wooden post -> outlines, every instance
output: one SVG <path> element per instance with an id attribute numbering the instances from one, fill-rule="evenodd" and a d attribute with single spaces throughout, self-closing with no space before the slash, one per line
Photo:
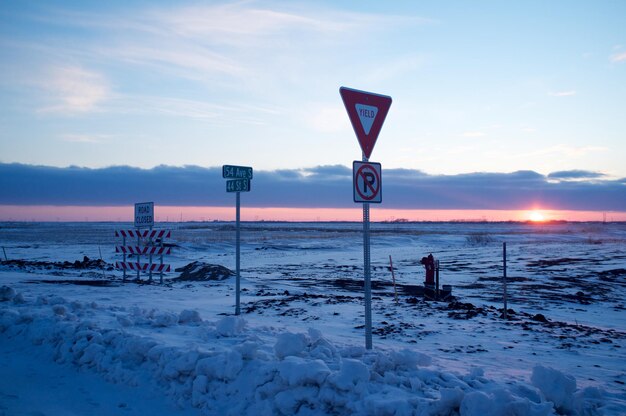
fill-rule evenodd
<path id="1" fill-rule="evenodd" d="M 123 271 L 123 282 L 127 281 L 126 280 L 126 265 L 127 259 L 125 247 L 126 247 L 126 238 L 127 237 L 123 236 L 122 244 L 123 250 L 123 260 L 124 264 Z"/>
<path id="2" fill-rule="evenodd" d="M 149 282 L 152 282 L 152 258 L 153 256 L 151 251 L 150 251 L 149 256 Z M 149 239 L 147 243 L 148 249 L 151 250 L 153 244 L 151 230 L 152 232 L 152 227 L 150 227 L 149 230 Z"/>
<path id="3" fill-rule="evenodd" d="M 395 302 L 397 304 L 399 303 L 398 300 L 396 285 L 395 275 L 392 262 L 392 258 L 389 254 L 390 268 L 392 276 L 394 292 Z"/>
<path id="4" fill-rule="evenodd" d="M 137 270 L 137 281 L 140 281 L 140 261 L 141 257 L 139 251 L 136 256 Z M 138 247 L 141 246 L 141 239 L 139 235 L 139 232 L 137 232 L 137 245 Z M 138 229 L 137 229 L 138 231 L 140 230 Z"/>
<path id="5" fill-rule="evenodd" d="M 103 279 L 105 278 L 104 263 L 102 256 L 101 249 L 100 245 L 99 247 L 99 252 L 102 268 L 102 275 Z"/>
<path id="6" fill-rule="evenodd" d="M 160 284 L 163 284 L 163 255 L 164 245 L 165 233 L 164 235 L 160 241 L 160 248 L 161 252 L 160 257 L 160 264 L 161 268 L 160 273 Z"/>
<path id="7" fill-rule="evenodd" d="M 506 252 L 506 242 L 503 242 L 503 296 L 504 310 L 503 315 L 504 319 L 508 319 L 507 308 L 508 310 L 507 301 L 507 275 Z"/>
<path id="8" fill-rule="evenodd" d="M 439 300 L 439 286 L 440 288 L 439 281 L 439 260 L 436 260 L 435 263 L 435 268 L 436 286 L 436 293 L 435 291 L 436 300 Z"/>

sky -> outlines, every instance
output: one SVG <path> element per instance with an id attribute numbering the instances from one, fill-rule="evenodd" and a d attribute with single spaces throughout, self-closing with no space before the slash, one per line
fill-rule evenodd
<path id="1" fill-rule="evenodd" d="M 391 96 L 393 101 L 370 160 L 383 164 L 383 201 L 380 210 L 552 210 L 590 212 L 626 212 L 626 116 L 626 3 L 621 1 L 547 1 L 293 2 L 99 2 L 59 1 L 55 2 L 8 2 L 0 7 L 0 186 L 0 220 L 18 216 L 19 207 L 126 206 L 149 198 L 157 205 L 184 207 L 221 207 L 233 205 L 220 174 L 223 163 L 255 167 L 255 176 L 247 202 L 252 208 L 333 209 L 353 210 L 350 164 L 362 154 L 339 94 L 341 85 Z"/>

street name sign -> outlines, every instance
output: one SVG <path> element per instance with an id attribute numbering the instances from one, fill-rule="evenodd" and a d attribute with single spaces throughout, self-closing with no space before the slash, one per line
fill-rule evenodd
<path id="1" fill-rule="evenodd" d="M 355 203 L 382 203 L 382 186 L 381 163 L 353 161 L 353 198 Z"/>
<path id="2" fill-rule="evenodd" d="M 253 168 L 249 167 L 230 165 L 223 165 L 223 178 L 232 179 L 253 179 Z"/>
<path id="3" fill-rule="evenodd" d="M 251 181 L 248 179 L 235 179 L 231 180 L 227 180 L 226 184 L 226 188 L 227 192 L 248 192 L 250 191 L 250 187 Z"/>
<path id="4" fill-rule="evenodd" d="M 150 228 L 154 226 L 154 202 L 147 202 L 143 203 L 136 203 L 135 206 L 134 227 L 138 228 Z"/>
<path id="5" fill-rule="evenodd" d="M 252 178 L 253 178 L 253 167 L 230 165 L 223 165 L 223 178 L 229 179 L 226 183 L 226 191 L 231 192 L 236 194 L 236 243 L 236 257 L 235 304 L 235 314 L 240 316 L 240 291 L 241 293 L 240 273 L 240 192 L 249 192 Z"/>
<path id="6" fill-rule="evenodd" d="M 353 89 L 345 87 L 340 87 L 340 94 L 365 158 L 369 159 L 389 109 L 392 102 L 392 98 L 388 96 Z"/>

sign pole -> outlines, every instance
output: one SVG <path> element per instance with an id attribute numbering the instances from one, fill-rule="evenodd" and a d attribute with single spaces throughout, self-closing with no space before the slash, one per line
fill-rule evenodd
<path id="1" fill-rule="evenodd" d="M 371 285 L 370 262 L 370 211 L 369 203 L 365 202 L 363 206 L 364 258 L 364 279 L 365 327 L 366 349 L 372 349 L 372 326 L 371 303 Z M 368 158 L 363 154 L 363 162 L 368 162 Z"/>
<path id="2" fill-rule="evenodd" d="M 508 319 L 507 312 L 507 276 L 506 253 L 506 242 L 503 242 L 503 296 L 504 310 L 503 315 L 504 319 Z"/>
<path id="3" fill-rule="evenodd" d="M 236 192 L 236 306 L 235 315 L 240 315 L 240 192 Z"/>
<path id="4" fill-rule="evenodd" d="M 240 192 L 250 192 L 251 182 L 253 175 L 253 168 L 245 166 L 223 165 L 222 170 L 222 177 L 229 180 L 226 181 L 226 192 L 236 192 L 236 296 L 235 315 L 240 315 L 240 229 Z"/>
<path id="5" fill-rule="evenodd" d="M 381 184 L 381 167 L 379 163 L 369 163 L 369 159 L 392 101 L 391 97 L 340 86 L 339 91 L 343 102 L 362 151 L 362 162 L 353 162 L 353 198 L 355 203 L 363 203 L 364 282 L 365 325 L 366 349 L 372 349 L 371 281 L 370 240 L 370 214 L 369 203 L 382 203 Z"/>

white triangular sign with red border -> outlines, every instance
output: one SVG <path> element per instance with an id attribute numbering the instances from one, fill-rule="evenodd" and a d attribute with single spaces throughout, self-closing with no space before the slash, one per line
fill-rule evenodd
<path id="1" fill-rule="evenodd" d="M 340 94 L 344 103 L 354 130 L 365 157 L 369 159 L 392 101 L 391 97 L 373 93 L 357 90 L 345 87 L 340 87 Z"/>

